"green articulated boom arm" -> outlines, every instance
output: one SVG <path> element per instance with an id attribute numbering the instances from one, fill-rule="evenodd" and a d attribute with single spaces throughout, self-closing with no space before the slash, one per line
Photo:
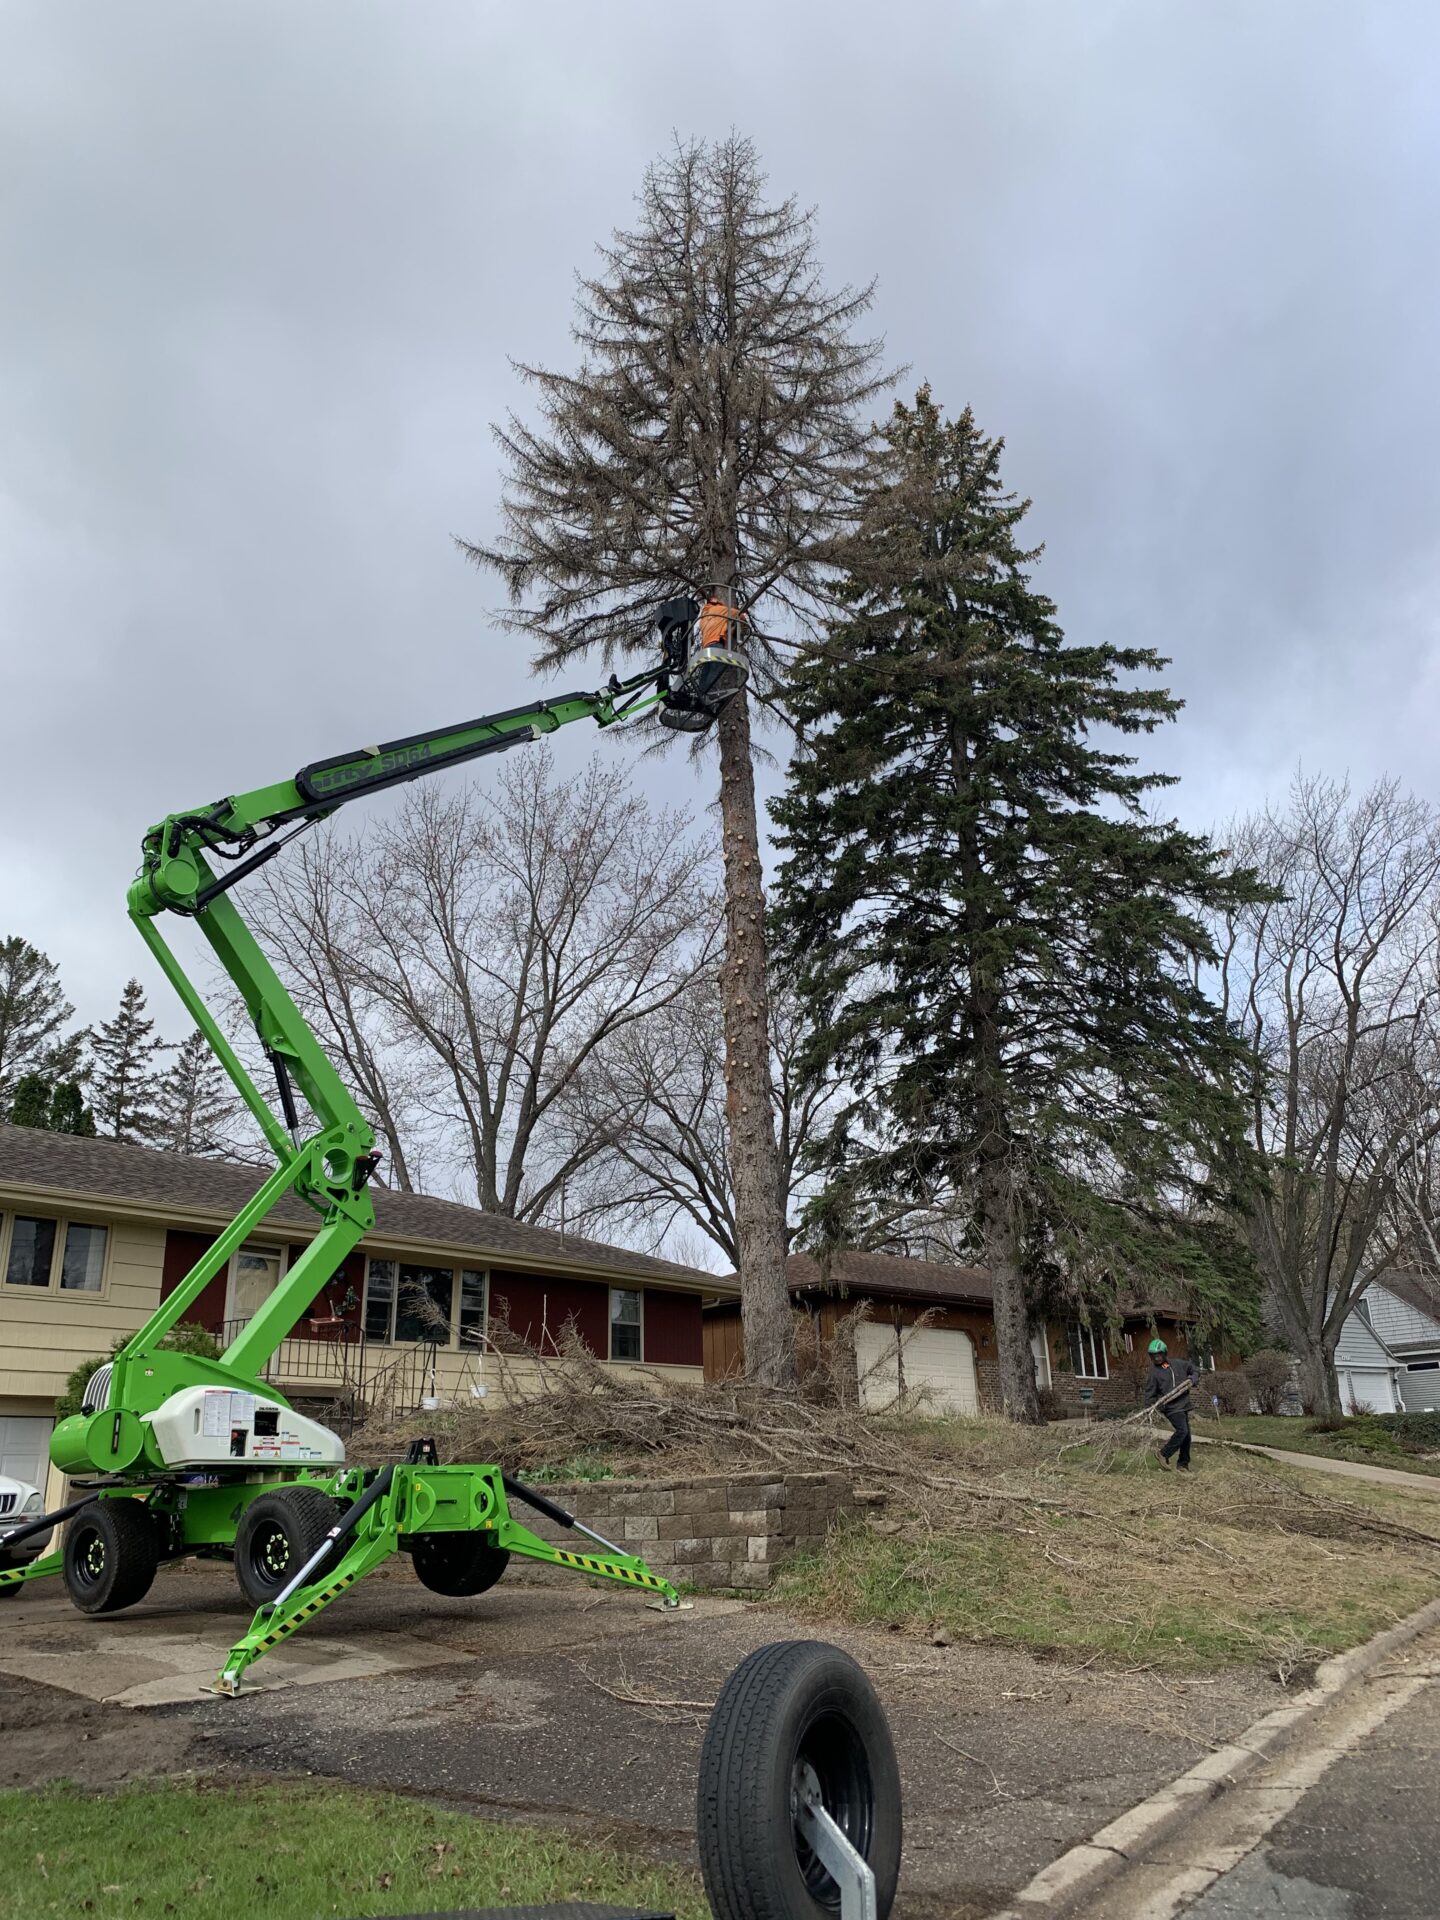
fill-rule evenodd
<path id="1" fill-rule="evenodd" d="M 138 1475 L 162 1465 L 144 1416 L 183 1387 L 214 1386 L 254 1392 L 264 1365 L 375 1219 L 368 1184 L 378 1162 L 372 1129 L 238 911 L 231 890 L 302 830 L 356 799 L 501 752 L 587 718 L 603 728 L 657 708 L 661 723 L 687 731 L 705 728 L 745 679 L 744 656 L 714 641 L 717 603 L 699 604 L 678 598 L 658 610 L 659 659 L 653 668 L 594 692 L 574 693 L 310 763 L 289 779 L 168 816 L 144 835 L 141 869 L 129 892 L 130 917 L 266 1136 L 278 1162 L 275 1172 L 113 1360 L 104 1394 L 100 1375 L 91 1390 L 98 1403 L 59 1424 L 51 1454 L 61 1469 Z M 162 1349 L 163 1338 L 192 1310 L 205 1288 L 287 1192 L 314 1208 L 324 1223 L 268 1298 L 216 1361 Z M 241 997 L 275 1077 L 280 1112 L 262 1094 L 159 929 L 166 913 L 193 920 Z M 297 1095 L 318 1125 L 303 1125 Z"/>

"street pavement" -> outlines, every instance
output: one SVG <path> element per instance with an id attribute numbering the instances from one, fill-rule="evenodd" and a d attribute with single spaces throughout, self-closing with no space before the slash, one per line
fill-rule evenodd
<path id="1" fill-rule="evenodd" d="M 1300 1720 L 1259 1766 L 1231 1778 L 1179 1825 L 1123 1845 L 1124 1866 L 1087 1897 L 1041 1904 L 1044 1911 L 1073 1920 L 1436 1920 L 1440 1915 L 1440 1632 L 1431 1629 L 1340 1689 L 1310 1717 Z"/>
<path id="2" fill-rule="evenodd" d="M 1372 1920 L 1435 1920 L 1440 1913 L 1440 1675 L 1432 1675 L 1418 1694 L 1338 1760 L 1273 1829 L 1264 1842 L 1186 1910 L 1189 1920 Z"/>

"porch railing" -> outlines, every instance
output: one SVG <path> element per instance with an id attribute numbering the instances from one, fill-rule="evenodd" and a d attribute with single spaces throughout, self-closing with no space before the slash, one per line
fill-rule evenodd
<path id="1" fill-rule="evenodd" d="M 283 1390 L 310 1388 L 331 1402 L 326 1422 L 345 1434 L 374 1412 L 399 1418 L 422 1409 L 426 1400 L 438 1396 L 438 1344 L 430 1343 L 409 1344 L 393 1348 L 368 1342 L 362 1328 L 345 1323 L 308 1335 L 287 1337 L 263 1366 L 259 1377 Z M 214 1330 L 223 1352 L 248 1322 L 245 1318 L 225 1321 Z"/>

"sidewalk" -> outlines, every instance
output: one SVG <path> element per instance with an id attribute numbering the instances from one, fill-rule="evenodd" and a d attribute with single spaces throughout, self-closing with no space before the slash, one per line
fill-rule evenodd
<path id="1" fill-rule="evenodd" d="M 1195 1433 L 1194 1438 L 1197 1444 L 1228 1447 L 1254 1454 L 1258 1454 L 1292 1467 L 1363 1480 L 1421 1494 L 1431 1498 L 1440 1498 L 1440 1475 L 1429 1475 L 1341 1460 L 1249 1442 L 1217 1440 Z"/>

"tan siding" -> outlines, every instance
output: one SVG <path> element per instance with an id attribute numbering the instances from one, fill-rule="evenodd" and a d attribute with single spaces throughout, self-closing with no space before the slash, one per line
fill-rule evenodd
<path id="1" fill-rule="evenodd" d="M 160 1226 L 127 1220 L 109 1223 L 111 1239 L 101 1294 L 63 1293 L 56 1289 L 19 1289 L 0 1287 L 0 1394 L 53 1397 L 61 1391 L 70 1372 L 86 1358 L 107 1355 L 115 1339 L 137 1330 L 159 1304 L 165 1230 Z M 99 1214 L 77 1210 L 75 1216 L 97 1221 Z"/>

